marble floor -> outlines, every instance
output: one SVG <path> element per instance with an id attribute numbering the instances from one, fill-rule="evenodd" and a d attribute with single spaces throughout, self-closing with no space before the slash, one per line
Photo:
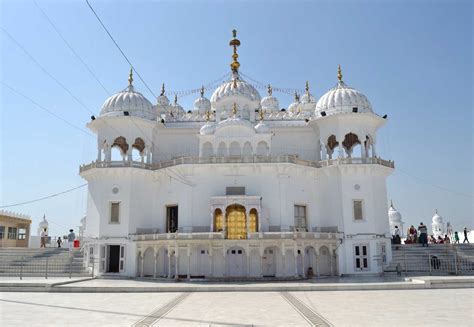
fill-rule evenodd
<path id="1" fill-rule="evenodd" d="M 323 326 L 462 326 L 474 326 L 474 289 L 431 289 L 427 290 L 351 291 L 297 292 L 263 292 L 129 293 L 0 293 L 0 325 L 5 326 L 165 326 L 310 326 L 316 324 Z"/>

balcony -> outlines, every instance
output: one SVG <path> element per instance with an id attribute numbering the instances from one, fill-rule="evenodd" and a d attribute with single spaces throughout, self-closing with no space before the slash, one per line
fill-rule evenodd
<path id="1" fill-rule="evenodd" d="M 149 164 L 136 161 L 94 161 L 91 163 L 80 166 L 80 173 L 95 168 L 121 168 L 128 167 L 152 170 L 157 170 L 178 165 L 195 164 L 248 164 L 271 163 L 287 163 L 317 168 L 339 165 L 364 164 L 373 164 L 380 165 L 394 169 L 394 161 L 381 159 L 376 157 L 356 158 L 339 158 L 326 160 L 316 161 L 299 159 L 297 155 L 267 156 L 258 156 L 254 156 L 206 157 L 180 157 L 170 160 L 161 161 L 153 164 Z"/>

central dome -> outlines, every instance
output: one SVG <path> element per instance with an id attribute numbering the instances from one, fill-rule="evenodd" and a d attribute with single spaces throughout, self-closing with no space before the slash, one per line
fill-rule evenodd
<path id="1" fill-rule="evenodd" d="M 240 78 L 238 74 L 234 74 L 232 80 L 225 82 L 216 89 L 212 95 L 210 99 L 211 103 L 216 103 L 225 98 L 233 96 L 238 96 L 243 97 L 251 101 L 260 101 L 261 97 L 255 87 Z"/>

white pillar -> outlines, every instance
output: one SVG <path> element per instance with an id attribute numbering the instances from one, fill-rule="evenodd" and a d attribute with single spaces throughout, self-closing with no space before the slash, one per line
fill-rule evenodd
<path id="1" fill-rule="evenodd" d="M 327 160 L 327 150 L 326 145 L 322 144 L 321 145 L 321 160 Z"/>
<path id="2" fill-rule="evenodd" d="M 187 260 L 188 258 L 187 263 L 187 278 L 189 281 L 190 277 L 190 271 L 191 259 L 190 261 L 191 257 L 191 248 L 189 244 L 188 243 L 187 254 Z"/>
<path id="3" fill-rule="evenodd" d="M 99 145 L 97 155 L 97 162 L 100 162 L 102 159 L 102 149 Z"/>
<path id="4" fill-rule="evenodd" d="M 171 278 L 171 256 L 170 254 L 171 252 L 168 248 L 168 278 Z"/>
<path id="5" fill-rule="evenodd" d="M 156 278 L 157 276 L 157 268 L 158 256 L 158 252 L 155 251 L 154 262 L 154 272 L 153 277 Z"/>
<path id="6" fill-rule="evenodd" d="M 179 264 L 179 249 L 176 249 L 175 254 L 175 279 L 176 281 L 179 277 L 179 266 L 178 268 Z"/>
<path id="7" fill-rule="evenodd" d="M 319 265 L 320 267 L 319 256 L 319 250 L 316 250 L 315 248 L 315 258 L 316 272 L 316 276 L 320 277 L 320 269 Z"/>
<path id="8" fill-rule="evenodd" d="M 140 254 L 141 265 L 139 266 L 141 266 L 140 277 L 143 277 L 144 275 L 144 259 L 143 255 Z"/>
<path id="9" fill-rule="evenodd" d="M 246 257 L 247 260 L 246 275 L 248 278 L 250 274 L 250 252 L 248 248 L 247 250 Z"/>

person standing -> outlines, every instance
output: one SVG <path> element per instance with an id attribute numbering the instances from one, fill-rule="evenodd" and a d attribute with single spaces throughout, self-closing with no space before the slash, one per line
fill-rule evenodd
<path id="1" fill-rule="evenodd" d="M 75 239 L 75 235 L 72 228 L 71 230 L 70 228 L 69 232 L 71 232 L 68 235 L 68 248 L 70 251 L 73 245 L 73 243 Z"/>
<path id="2" fill-rule="evenodd" d="M 458 244 L 460 243 L 460 241 L 459 236 L 457 231 L 455 231 L 454 234 L 454 238 L 455 242 L 453 243 Z"/>
<path id="3" fill-rule="evenodd" d="M 60 248 L 61 248 L 62 241 L 61 237 L 58 237 L 57 240 L 57 247 Z"/>
<path id="4" fill-rule="evenodd" d="M 469 245 L 468 234 L 467 227 L 464 227 L 463 233 L 464 231 L 464 236 L 463 245 L 466 241 Z"/>
<path id="5" fill-rule="evenodd" d="M 48 237 L 47 233 L 47 229 L 45 228 L 44 227 L 43 232 L 42 230 L 40 237 L 41 235 L 41 241 L 40 248 L 44 248 L 46 247 L 47 237 Z"/>
<path id="6" fill-rule="evenodd" d="M 425 244 L 428 248 L 427 228 L 422 222 L 421 222 L 418 228 L 419 234 L 419 241 L 422 245 L 424 248 Z"/>

